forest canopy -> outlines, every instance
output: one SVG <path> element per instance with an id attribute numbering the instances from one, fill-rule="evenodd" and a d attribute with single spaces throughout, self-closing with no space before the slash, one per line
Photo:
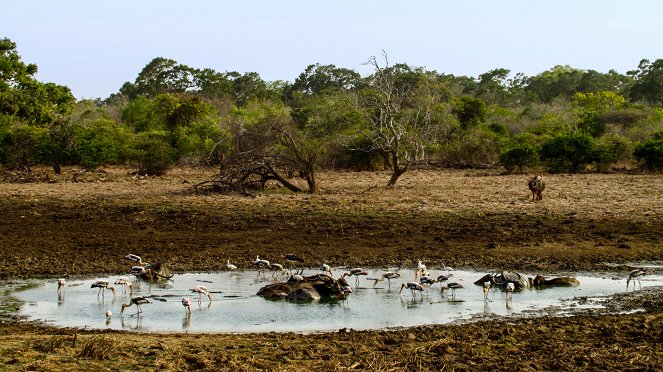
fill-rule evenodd
<path id="1" fill-rule="evenodd" d="M 272 181 L 293 191 L 316 192 L 319 188 L 316 175 L 321 169 L 390 170 L 392 175 L 384 184 L 394 186 L 410 167 L 498 168 L 508 172 L 544 171 L 553 172 L 602 172 L 614 170 L 659 171 L 663 170 L 663 60 L 641 60 L 635 69 L 624 74 L 611 70 L 606 73 L 558 65 L 532 77 L 500 67 L 474 77 L 456 76 L 402 63 L 390 63 L 388 55 L 368 56 L 365 63 L 373 72 L 365 77 L 350 68 L 312 63 L 292 81 L 264 81 L 258 72 L 219 71 L 188 66 L 168 58 L 155 57 L 139 72 L 134 81 L 126 82 L 107 98 L 76 101 L 68 87 L 35 79 L 38 66 L 22 61 L 15 43 L 6 38 L 0 40 L 0 163 L 6 169 L 28 172 L 37 165 L 48 165 L 58 174 L 63 166 L 79 166 L 89 170 L 110 165 L 133 165 L 139 175 L 159 175 L 176 165 L 218 166 L 219 176 L 207 185 L 220 190 L 261 189 Z M 304 179 L 306 187 L 302 187 L 294 178 Z"/>

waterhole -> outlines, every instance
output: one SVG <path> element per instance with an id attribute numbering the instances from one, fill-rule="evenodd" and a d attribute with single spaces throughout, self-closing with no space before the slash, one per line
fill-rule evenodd
<path id="1" fill-rule="evenodd" d="M 557 287 L 541 289 L 528 288 L 515 291 L 507 304 L 506 293 L 498 289 L 491 289 L 488 296 L 489 301 L 484 301 L 483 288 L 472 284 L 486 273 L 460 270 L 431 272 L 432 277 L 442 274 L 451 274 L 449 281 L 461 283 L 464 287 L 455 291 L 455 298 L 450 290 L 440 294 L 440 284 L 434 284 L 413 295 L 408 289 L 400 290 L 402 283 L 414 280 L 415 271 L 390 269 L 400 273 L 401 277 L 391 281 L 390 287 L 387 281 L 374 283 L 361 276 L 357 287 L 350 277 L 354 291 L 345 301 L 329 301 L 301 303 L 267 300 L 255 294 L 263 286 L 285 278 L 255 271 L 175 274 L 169 281 L 161 283 L 134 282 L 134 296 L 152 295 L 152 303 L 141 305 L 142 313 L 137 315 L 137 306 L 126 307 L 124 314 L 120 314 L 122 304 L 129 303 L 129 293 L 123 293 L 122 286 L 115 286 L 115 296 L 108 290 L 101 296 L 96 288 L 89 288 L 97 279 L 105 279 L 113 283 L 119 276 L 82 279 L 67 279 L 66 285 L 59 294 L 57 280 L 33 280 L 4 287 L 4 295 L 13 297 L 21 303 L 19 312 L 32 320 L 40 320 L 56 326 L 99 329 L 132 330 L 142 332 L 206 332 L 233 333 L 256 332 L 313 332 L 337 330 L 345 328 L 363 330 L 447 323 L 483 317 L 504 316 L 531 312 L 554 307 L 560 316 L 566 316 L 576 308 L 595 306 L 587 303 L 586 298 L 606 296 L 626 291 L 626 274 L 618 273 L 601 276 L 573 275 L 582 283 L 576 287 Z M 641 278 L 642 287 L 663 284 L 663 277 L 659 275 L 647 275 Z M 205 285 L 211 293 L 211 301 L 206 297 L 200 298 L 189 290 L 199 285 Z M 191 314 L 187 313 L 181 301 L 185 297 L 192 299 Z M 372 269 L 367 277 L 380 277 L 386 270 Z M 334 277 L 338 277 L 344 270 L 336 268 Z M 316 270 L 307 270 L 303 275 L 314 275 Z M 105 317 L 108 310 L 113 314 L 110 318 Z"/>

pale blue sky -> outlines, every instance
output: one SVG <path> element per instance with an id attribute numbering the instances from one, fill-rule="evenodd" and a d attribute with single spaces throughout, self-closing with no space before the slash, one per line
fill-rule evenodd
<path id="1" fill-rule="evenodd" d="M 125 81 L 133 81 L 144 66 L 155 57 L 165 57 L 196 68 L 211 68 L 217 71 L 258 72 L 263 79 L 293 81 L 310 64 L 319 63 L 354 69 L 364 75 L 370 72 L 362 63 L 386 50 L 391 64 L 401 62 L 448 74 L 474 76 L 499 67 L 532 76 L 560 64 L 606 72 L 612 69 L 622 73 L 637 68 L 640 59 L 663 59 L 663 1 L 564 0 L 552 1 L 516 0 L 511 1 L 353 0 L 326 1 L 304 0 L 260 1 L 161 1 L 23 0 L 3 2 L 0 26 L 0 37 L 7 37 L 16 43 L 23 62 L 38 64 L 38 80 L 69 86 L 77 98 L 104 98 L 118 90 Z"/>

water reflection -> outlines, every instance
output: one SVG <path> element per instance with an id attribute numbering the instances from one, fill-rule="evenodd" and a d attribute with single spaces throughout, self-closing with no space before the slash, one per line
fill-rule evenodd
<path id="1" fill-rule="evenodd" d="M 453 271 L 454 282 L 461 284 L 456 293 L 438 283 L 413 291 L 406 288 L 400 293 L 401 285 L 415 276 L 414 270 L 387 269 L 402 275 L 390 287 L 385 279 L 380 288 L 362 277 L 360 283 L 369 286 L 353 288 L 353 292 L 344 298 L 310 303 L 291 303 L 284 301 L 269 301 L 254 295 L 262 286 L 282 279 L 279 274 L 273 276 L 255 271 L 180 274 L 167 281 L 148 283 L 133 282 L 134 297 L 148 296 L 152 304 L 145 304 L 140 313 L 132 308 L 120 315 L 121 307 L 132 303 L 129 291 L 110 298 L 96 300 L 90 286 L 95 280 L 84 280 L 67 286 L 66 291 L 61 290 L 56 300 L 57 283 L 53 281 L 32 281 L 21 286 L 22 290 L 8 293 L 26 302 L 20 313 L 34 319 L 46 320 L 55 326 L 121 329 L 144 331 L 223 332 L 248 332 L 327 331 L 345 328 L 371 329 L 445 323 L 476 317 L 508 316 L 525 310 L 530 311 L 552 306 L 559 306 L 561 311 L 578 303 L 573 298 L 603 296 L 624 291 L 624 278 L 617 275 L 613 278 L 578 277 L 582 285 L 570 288 L 524 289 L 513 293 L 511 298 L 500 288 L 486 288 L 472 284 L 484 273 Z M 641 280 L 644 287 L 663 283 L 663 277 L 651 274 Z M 212 300 L 193 294 L 190 290 L 202 284 L 210 291 Z M 191 295 L 191 313 L 187 314 L 181 301 Z M 120 320 L 112 321 L 103 317 L 108 310 L 117 313 Z M 369 270 L 371 277 L 379 277 L 386 270 Z M 113 283 L 118 277 L 101 278 Z"/>

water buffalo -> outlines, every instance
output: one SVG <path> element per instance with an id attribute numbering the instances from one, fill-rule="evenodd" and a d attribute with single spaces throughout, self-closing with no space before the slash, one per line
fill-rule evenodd
<path id="1" fill-rule="evenodd" d="M 287 282 L 270 284 L 263 287 L 256 294 L 267 299 L 286 299 L 292 301 L 313 301 L 321 299 L 322 297 L 329 298 L 339 298 L 343 297 L 345 293 L 345 289 L 348 285 L 345 279 L 341 278 L 337 280 L 325 274 L 318 274 L 310 276 L 295 278 L 295 276 L 291 277 Z"/>

